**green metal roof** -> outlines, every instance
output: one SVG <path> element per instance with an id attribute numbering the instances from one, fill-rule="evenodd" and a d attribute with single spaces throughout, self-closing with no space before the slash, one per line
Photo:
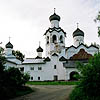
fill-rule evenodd
<path id="1" fill-rule="evenodd" d="M 73 37 L 78 36 L 84 36 L 84 32 L 78 28 L 73 32 Z"/>
<path id="2" fill-rule="evenodd" d="M 13 48 L 13 45 L 9 42 L 8 42 L 5 47 L 8 48 Z"/>
<path id="3" fill-rule="evenodd" d="M 49 19 L 50 21 L 55 20 L 61 21 L 60 20 L 60 16 L 55 13 L 49 17 Z"/>

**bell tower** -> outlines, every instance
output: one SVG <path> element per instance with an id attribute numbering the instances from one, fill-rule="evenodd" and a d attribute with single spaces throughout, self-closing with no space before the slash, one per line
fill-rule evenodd
<path id="1" fill-rule="evenodd" d="M 60 18 L 61 20 L 60 16 L 55 13 L 55 7 L 54 10 L 54 14 L 49 17 L 49 18 L 51 25 L 49 29 L 47 30 L 46 31 L 44 35 L 45 35 L 46 45 L 45 43 L 46 47 L 46 56 L 48 57 L 52 57 L 50 56 L 54 53 L 57 53 L 58 55 L 61 54 L 65 46 L 65 42 L 66 32 L 64 32 L 64 30 L 60 27 L 59 26 Z"/>

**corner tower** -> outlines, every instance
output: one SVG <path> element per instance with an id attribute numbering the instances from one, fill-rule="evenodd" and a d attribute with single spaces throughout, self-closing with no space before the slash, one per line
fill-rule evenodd
<path id="1" fill-rule="evenodd" d="M 55 13 L 55 8 L 54 10 L 54 14 L 49 17 L 50 23 L 51 23 L 51 27 L 47 30 L 46 31 L 44 35 L 45 35 L 46 43 L 46 56 L 49 57 L 53 54 L 56 53 L 62 55 L 60 54 L 64 55 L 62 53 L 65 47 L 65 42 L 66 32 L 64 32 L 64 30 L 60 27 L 59 26 L 60 18 L 61 20 L 60 16 Z"/>

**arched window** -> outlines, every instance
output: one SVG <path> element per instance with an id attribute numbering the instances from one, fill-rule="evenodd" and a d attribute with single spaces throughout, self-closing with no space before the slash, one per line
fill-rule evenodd
<path id="1" fill-rule="evenodd" d="M 49 36 L 47 36 L 47 44 L 49 44 Z"/>
<path id="2" fill-rule="evenodd" d="M 63 36 L 61 34 L 60 39 L 60 43 L 63 43 Z"/>
<path id="3" fill-rule="evenodd" d="M 57 40 L 56 35 L 53 35 L 52 40 L 53 43 L 56 43 Z"/>

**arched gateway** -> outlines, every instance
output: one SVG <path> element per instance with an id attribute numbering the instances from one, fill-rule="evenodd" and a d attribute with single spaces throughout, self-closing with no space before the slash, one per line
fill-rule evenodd
<path id="1" fill-rule="evenodd" d="M 72 71 L 70 74 L 70 80 L 78 80 L 77 77 L 78 74 L 79 76 L 79 73 L 75 71 Z"/>

